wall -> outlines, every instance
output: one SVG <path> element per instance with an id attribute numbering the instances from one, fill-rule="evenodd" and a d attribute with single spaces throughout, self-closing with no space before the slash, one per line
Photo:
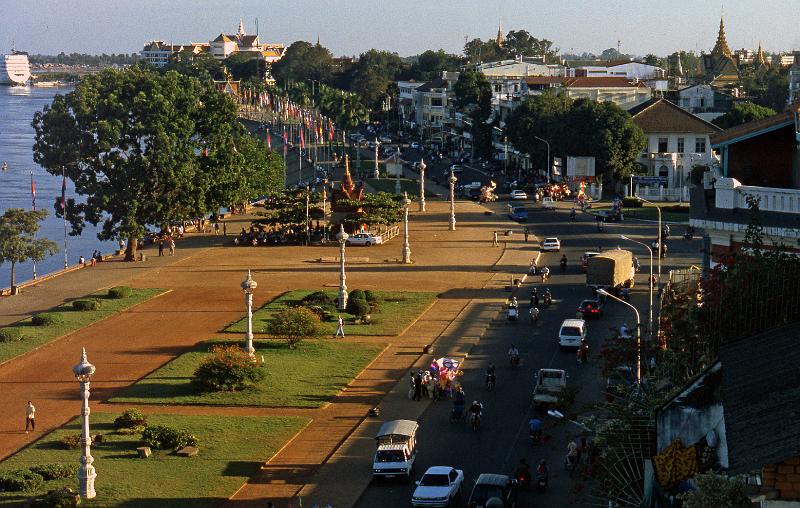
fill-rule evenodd
<path id="1" fill-rule="evenodd" d="M 800 499 L 800 458 L 792 458 L 786 460 L 779 464 L 763 466 L 762 471 L 762 481 L 763 485 L 762 490 L 768 490 L 775 489 L 778 493 L 777 498 L 783 500 L 796 500 Z"/>
<path id="2" fill-rule="evenodd" d="M 795 156 L 795 135 L 793 126 L 788 126 L 765 134 L 729 145 L 723 162 L 726 166 L 727 171 L 726 176 L 737 179 L 744 185 L 783 188 L 793 188 L 793 178 L 792 161 Z"/>

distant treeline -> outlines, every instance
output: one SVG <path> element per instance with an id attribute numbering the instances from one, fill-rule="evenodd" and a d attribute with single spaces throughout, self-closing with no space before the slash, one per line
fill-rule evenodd
<path id="1" fill-rule="evenodd" d="M 29 55 L 29 60 L 32 65 L 53 64 L 70 65 L 75 66 L 80 65 L 97 66 L 99 67 L 113 65 L 130 65 L 136 63 L 141 57 L 137 54 L 108 54 L 94 55 L 78 53 L 74 53 L 66 54 L 62 52 L 57 55 L 43 55 L 39 54 Z"/>

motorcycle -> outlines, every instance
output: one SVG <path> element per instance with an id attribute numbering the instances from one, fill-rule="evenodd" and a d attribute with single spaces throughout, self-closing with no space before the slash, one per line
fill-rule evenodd
<path id="1" fill-rule="evenodd" d="M 530 431 L 529 434 L 529 438 L 531 441 L 533 445 L 537 445 L 541 443 L 542 435 L 541 429 L 537 431 Z"/>
<path id="2" fill-rule="evenodd" d="M 518 308 L 515 306 L 509 306 L 507 309 L 507 320 L 512 321 L 516 321 L 519 317 L 518 312 Z"/>
<path id="3" fill-rule="evenodd" d="M 473 431 L 474 432 L 480 429 L 481 419 L 480 413 L 478 413 L 472 412 L 470 416 L 470 424 Z"/>
<path id="4" fill-rule="evenodd" d="M 463 420 L 464 416 L 464 406 L 458 405 L 460 406 L 453 406 L 450 416 L 450 424 Z"/>
<path id="5" fill-rule="evenodd" d="M 490 374 L 486 376 L 486 387 L 487 391 L 491 391 L 494 389 L 496 382 L 496 375 L 494 374 Z"/>
<path id="6" fill-rule="evenodd" d="M 530 469 L 526 467 L 519 466 L 515 472 L 514 476 L 522 490 L 529 490 L 530 485 L 531 481 L 531 476 Z"/>
<path id="7" fill-rule="evenodd" d="M 537 325 L 540 316 L 540 312 L 537 307 L 532 307 L 530 311 L 530 318 L 531 324 Z"/>
<path id="8" fill-rule="evenodd" d="M 543 300 L 543 305 L 545 306 L 549 306 L 552 302 L 552 295 L 548 292 L 547 291 L 544 295 Z"/>
<path id="9" fill-rule="evenodd" d="M 542 270 L 541 273 L 541 282 L 544 283 L 549 279 L 549 270 Z"/>
<path id="10" fill-rule="evenodd" d="M 510 357 L 510 365 L 513 367 L 519 366 L 520 362 L 520 358 L 519 355 L 514 355 Z"/>
<path id="11" fill-rule="evenodd" d="M 541 493 L 547 491 L 548 481 L 548 476 L 547 472 L 537 472 L 536 477 L 536 490 Z"/>

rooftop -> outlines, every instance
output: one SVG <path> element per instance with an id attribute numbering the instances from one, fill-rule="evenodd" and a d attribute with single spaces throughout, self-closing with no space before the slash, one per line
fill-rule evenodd
<path id="1" fill-rule="evenodd" d="M 789 125 L 795 122 L 795 113 L 800 111 L 800 103 L 795 103 L 785 111 L 769 117 L 736 126 L 723 131 L 711 137 L 710 139 L 712 146 L 716 146 L 730 144 L 742 138 L 746 138 L 751 137 L 759 133 L 769 131 Z"/>
<path id="2" fill-rule="evenodd" d="M 633 118 L 633 122 L 646 133 L 687 133 L 710 134 L 720 131 L 720 128 L 690 113 L 664 98 L 653 98 L 628 110 Z"/>
<path id="3" fill-rule="evenodd" d="M 572 77 L 564 79 L 564 86 L 568 88 L 632 88 L 647 87 L 642 81 L 636 82 L 631 81 L 624 77 Z"/>

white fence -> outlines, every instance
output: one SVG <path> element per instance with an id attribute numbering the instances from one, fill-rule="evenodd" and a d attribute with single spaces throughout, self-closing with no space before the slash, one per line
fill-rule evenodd
<path id="1" fill-rule="evenodd" d="M 651 201 L 666 201 L 670 202 L 689 201 L 689 191 L 688 187 L 678 188 L 665 188 L 661 186 L 655 186 L 657 187 L 636 185 L 636 190 L 635 195 Z"/>

